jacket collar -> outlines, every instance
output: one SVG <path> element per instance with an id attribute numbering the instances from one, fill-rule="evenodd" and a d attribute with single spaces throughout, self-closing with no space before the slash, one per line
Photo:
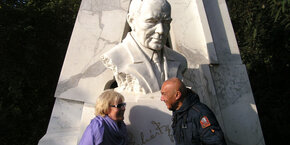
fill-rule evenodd
<path id="1" fill-rule="evenodd" d="M 200 102 L 198 95 L 191 90 L 187 88 L 186 93 L 187 91 L 185 99 L 184 98 L 182 106 L 178 109 L 180 110 L 176 110 L 175 113 L 180 113 L 185 111 L 191 107 L 195 104 L 199 102 Z"/>

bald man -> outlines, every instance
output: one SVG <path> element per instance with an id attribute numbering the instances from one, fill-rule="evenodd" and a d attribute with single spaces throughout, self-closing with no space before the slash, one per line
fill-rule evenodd
<path id="1" fill-rule="evenodd" d="M 174 135 L 176 145 L 226 145 L 223 133 L 217 121 L 215 116 L 211 110 L 204 104 L 200 102 L 198 95 L 191 90 L 186 88 L 184 84 L 180 79 L 176 78 L 172 78 L 164 82 L 161 89 L 161 101 L 164 101 L 166 105 L 169 110 L 173 111 L 172 123 L 172 127 Z"/>

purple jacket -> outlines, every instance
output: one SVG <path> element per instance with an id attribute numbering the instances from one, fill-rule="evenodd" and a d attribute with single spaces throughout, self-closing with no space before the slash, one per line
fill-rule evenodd
<path id="1" fill-rule="evenodd" d="M 79 143 L 79 145 L 127 145 L 127 133 L 126 126 L 123 121 L 118 125 L 121 127 L 118 127 L 117 123 L 107 116 L 103 117 L 101 116 L 97 116 L 93 119 L 92 119 L 90 123 L 83 134 L 83 135 Z"/>

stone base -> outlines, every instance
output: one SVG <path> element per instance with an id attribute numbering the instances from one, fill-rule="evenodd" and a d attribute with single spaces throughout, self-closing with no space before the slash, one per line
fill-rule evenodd
<path id="1" fill-rule="evenodd" d="M 188 70 L 185 74 L 184 82 L 199 94 L 201 101 L 210 107 L 215 114 L 220 125 L 224 132 L 226 141 L 228 145 L 264 145 L 263 135 L 260 126 L 258 115 L 248 79 L 245 67 L 244 65 L 201 65 L 199 68 Z M 167 109 L 165 104 L 160 101 L 160 92 L 153 93 L 144 95 L 121 92 L 124 96 L 127 103 L 124 122 L 127 125 L 130 145 L 173 145 L 174 143 L 171 126 L 171 112 Z M 66 99 L 56 98 L 56 100 L 47 133 L 39 142 L 40 145 L 53 145 L 57 144 L 66 145 L 76 145 L 81 138 L 84 131 L 92 118 L 94 118 L 94 104 L 70 100 Z"/>
<path id="2" fill-rule="evenodd" d="M 79 130 L 73 130 L 75 131 L 60 132 L 48 133 L 44 136 L 43 136 L 39 142 L 39 145 L 76 145 L 78 140 L 79 132 Z"/>
<path id="3" fill-rule="evenodd" d="M 77 143 L 78 138 L 80 130 L 81 117 L 82 115 L 84 103 L 76 101 L 69 100 L 56 98 L 54 106 L 49 124 L 46 135 L 39 141 L 39 145 L 76 145 Z"/>
<path id="4" fill-rule="evenodd" d="M 127 104 L 124 121 L 127 126 L 128 131 L 129 143 L 131 145 L 174 145 L 174 141 L 173 134 L 170 124 L 171 124 L 171 112 L 167 109 L 165 104 L 160 101 L 160 91 L 152 94 L 144 95 L 129 94 L 129 93 L 124 94 Z M 81 103 L 76 101 L 70 101 L 57 98 L 55 104 L 48 129 L 47 134 L 39 141 L 39 145 L 76 145 L 81 138 L 83 133 L 87 126 L 94 117 L 94 105 L 85 103 Z"/>

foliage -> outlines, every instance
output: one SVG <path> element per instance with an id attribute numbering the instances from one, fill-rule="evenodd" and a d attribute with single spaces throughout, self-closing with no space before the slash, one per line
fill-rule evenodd
<path id="1" fill-rule="evenodd" d="M 0 85 L 1 83 L 0 92 L 0 126 L 1 130 L 0 135 L 0 141 L 2 145 L 10 144 L 37 144 L 38 140 L 45 134 L 54 101 L 54 93 L 62 64 L 73 26 L 79 6 L 81 0 L 0 0 L 0 7 Z"/>
<path id="2" fill-rule="evenodd" d="M 256 102 L 265 139 L 267 144 L 276 144 L 274 145 L 283 144 L 287 141 L 287 133 L 285 128 L 290 127 L 287 116 L 289 108 L 290 102 L 289 98 L 290 94 L 289 86 L 290 80 L 288 75 L 290 74 L 290 49 L 289 45 L 290 41 L 290 0 L 265 0 L 261 1 L 243 0 L 227 0 L 227 2 L 234 29 L 236 34 L 243 62 L 246 64 Z"/>
<path id="3" fill-rule="evenodd" d="M 66 50 L 79 6 L 81 0 L 0 0 L 0 85 L 0 126 L 1 130 L 0 135 L 0 142 L 4 145 L 22 144 L 26 145 L 37 144 L 38 140 L 45 134 L 52 109 L 54 100 L 54 93 Z M 245 0 L 227 0 L 229 10 L 243 61 L 246 64 L 258 109 L 266 144 L 282 144 L 287 141 L 287 130 L 289 126 L 287 119 L 290 92 L 289 88 L 290 60 L 290 50 L 289 46 L 290 32 L 290 0 L 265 0 L 261 1 Z"/>

